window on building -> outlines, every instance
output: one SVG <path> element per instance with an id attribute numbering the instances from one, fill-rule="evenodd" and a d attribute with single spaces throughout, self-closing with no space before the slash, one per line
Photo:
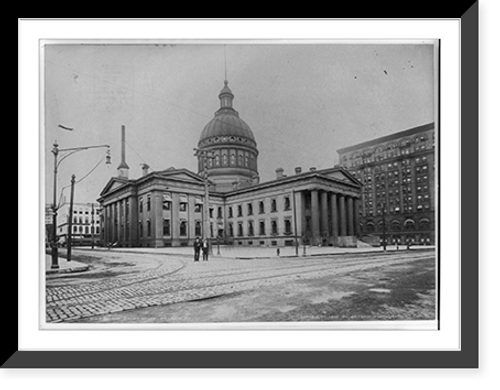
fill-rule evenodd
<path id="1" fill-rule="evenodd" d="M 234 237 L 233 223 L 229 223 L 228 226 L 229 230 L 228 234 L 229 232 L 229 237 Z"/>
<path id="2" fill-rule="evenodd" d="M 148 237 L 151 236 L 151 221 L 149 220 L 147 220 L 147 235 Z"/>
<path id="3" fill-rule="evenodd" d="M 195 204 L 194 208 L 194 212 L 197 213 L 201 213 L 202 211 L 202 204 L 198 203 L 196 204 Z"/>
<path id="4" fill-rule="evenodd" d="M 163 219 L 163 235 L 166 236 L 170 236 L 171 232 L 171 224 L 169 219 Z"/>
<path id="5" fill-rule="evenodd" d="M 276 212 L 277 210 L 277 200 L 275 199 L 271 199 L 271 212 Z"/>
<path id="6" fill-rule="evenodd" d="M 213 213 L 214 209 L 213 208 L 209 208 L 209 218 L 213 218 Z"/>
<path id="7" fill-rule="evenodd" d="M 248 236 L 254 236 L 254 228 L 253 221 L 248 221 Z"/>
<path id="8" fill-rule="evenodd" d="M 150 211 L 151 209 L 151 198 L 149 195 L 147 198 L 147 211 Z"/>
<path id="9" fill-rule="evenodd" d="M 248 211 L 248 215 L 253 215 L 253 205 L 252 203 L 248 203 L 247 205 Z"/>
<path id="10" fill-rule="evenodd" d="M 291 219 L 288 219 L 288 218 L 284 220 L 285 234 L 291 234 L 292 232 L 292 226 Z"/>
<path id="11" fill-rule="evenodd" d="M 201 221 L 196 221 L 195 224 L 195 236 L 201 236 L 202 234 L 202 225 Z"/>
<path id="12" fill-rule="evenodd" d="M 265 232 L 265 221 L 259 221 L 259 235 L 263 235 L 267 234 Z"/>
<path id="13" fill-rule="evenodd" d="M 238 235 L 239 237 L 243 236 L 243 223 L 239 222 L 241 223 L 238 223 Z"/>
<path id="14" fill-rule="evenodd" d="M 144 235 L 143 226 L 142 221 L 139 221 L 138 225 L 139 235 L 141 237 L 145 236 Z"/>
<path id="15" fill-rule="evenodd" d="M 236 158 L 234 154 L 231 154 L 230 159 L 230 164 L 231 166 L 235 166 L 236 164 Z"/>
<path id="16" fill-rule="evenodd" d="M 228 216 L 229 218 L 233 218 L 233 210 L 232 206 L 229 206 L 228 209 Z"/>
<path id="17" fill-rule="evenodd" d="M 291 207 L 290 196 L 289 198 L 288 196 L 284 198 L 284 210 L 286 211 L 291 209 Z"/>
<path id="18" fill-rule="evenodd" d="M 228 159 L 227 155 L 223 155 L 222 160 L 222 162 L 223 166 L 227 166 L 228 164 Z"/>
<path id="19" fill-rule="evenodd" d="M 237 216 L 240 217 L 244 216 L 243 215 L 242 210 L 242 205 L 238 205 L 237 208 L 238 212 Z"/>
<path id="20" fill-rule="evenodd" d="M 278 234 L 278 224 L 277 220 L 272 220 L 271 223 L 271 234 L 275 235 Z"/>
<path id="21" fill-rule="evenodd" d="M 265 202 L 261 201 L 259 203 L 259 214 L 264 214 L 265 212 L 265 208 L 264 203 Z"/>
<path id="22" fill-rule="evenodd" d="M 218 219 L 222 218 L 222 207 L 220 206 L 218 206 L 217 213 L 217 218 L 220 218 Z"/>
<path id="23" fill-rule="evenodd" d="M 180 221 L 179 229 L 180 233 L 179 232 L 180 236 L 187 236 L 187 221 Z"/>

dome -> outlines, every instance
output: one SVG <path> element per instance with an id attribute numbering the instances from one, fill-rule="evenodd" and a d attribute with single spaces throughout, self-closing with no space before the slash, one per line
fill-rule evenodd
<path id="1" fill-rule="evenodd" d="M 224 80 L 224 86 L 219 95 L 221 103 L 221 107 L 215 114 L 214 118 L 205 125 L 201 134 L 199 142 L 199 147 L 206 143 L 210 139 L 209 143 L 217 143 L 221 142 L 226 143 L 241 143 L 248 144 L 248 140 L 255 147 L 256 145 L 254 136 L 252 131 L 246 122 L 240 118 L 238 112 L 232 107 L 232 103 L 234 96 L 228 86 L 227 80 Z"/>
<path id="2" fill-rule="evenodd" d="M 227 112 L 218 112 L 215 116 L 204 128 L 200 137 L 200 142 L 207 139 L 215 137 L 219 138 L 224 137 L 224 141 L 228 142 L 232 141 L 237 143 L 237 138 L 245 138 L 255 142 L 254 136 L 248 124 L 239 117 L 236 112 L 232 112 L 228 110 Z"/>

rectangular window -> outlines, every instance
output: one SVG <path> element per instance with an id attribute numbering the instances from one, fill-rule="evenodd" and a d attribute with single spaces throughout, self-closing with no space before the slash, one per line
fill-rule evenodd
<path id="1" fill-rule="evenodd" d="M 285 228 L 285 234 L 291 234 L 292 232 L 292 226 L 291 219 L 288 218 L 284 220 Z"/>
<path id="2" fill-rule="evenodd" d="M 291 209 L 291 207 L 290 196 L 289 198 L 288 196 L 284 198 L 284 210 L 287 211 Z"/>
<path id="3" fill-rule="evenodd" d="M 249 221 L 248 224 L 248 236 L 253 236 L 254 234 L 254 228 L 253 221 Z"/>
<path id="4" fill-rule="evenodd" d="M 253 215 L 253 205 L 252 203 L 248 203 L 247 205 L 248 215 Z"/>
<path id="5" fill-rule="evenodd" d="M 195 204 L 194 208 L 194 212 L 197 213 L 201 213 L 202 211 L 202 205 L 200 204 Z"/>
<path id="6" fill-rule="evenodd" d="M 170 236 L 170 220 L 168 219 L 164 219 L 163 222 L 163 235 L 166 236 Z"/>
<path id="7" fill-rule="evenodd" d="M 265 221 L 259 221 L 259 235 L 263 235 L 267 234 L 265 232 Z"/>
<path id="8" fill-rule="evenodd" d="M 260 214 L 264 214 L 265 212 L 265 208 L 264 203 L 265 202 L 261 201 L 259 203 L 259 212 Z"/>
<path id="9" fill-rule="evenodd" d="M 147 211 L 150 211 L 151 209 L 151 199 L 149 195 L 147 198 Z"/>
<path id="10" fill-rule="evenodd" d="M 187 222 L 185 221 L 180 221 L 180 236 L 186 236 L 187 234 Z"/>
<path id="11" fill-rule="evenodd" d="M 228 209 L 228 216 L 229 218 L 233 218 L 233 209 L 231 205 Z"/>
<path id="12" fill-rule="evenodd" d="M 272 220 L 271 223 L 271 234 L 275 235 L 278 234 L 278 225 L 277 220 Z"/>
<path id="13" fill-rule="evenodd" d="M 179 203 L 179 211 L 182 212 L 186 212 L 187 210 L 187 205 L 189 204 L 182 202 L 184 203 Z"/>
<path id="14" fill-rule="evenodd" d="M 242 217 L 243 213 L 242 212 L 242 207 L 243 206 L 239 205 L 237 207 L 238 212 L 237 216 L 240 217 Z"/>
<path id="15" fill-rule="evenodd" d="M 218 207 L 217 212 L 217 218 L 222 218 L 222 207 Z"/>
<path id="16" fill-rule="evenodd" d="M 271 212 L 276 212 L 277 210 L 277 200 L 275 199 L 271 199 Z"/>

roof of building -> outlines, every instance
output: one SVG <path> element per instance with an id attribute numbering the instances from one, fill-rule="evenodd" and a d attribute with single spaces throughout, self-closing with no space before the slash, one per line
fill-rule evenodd
<path id="1" fill-rule="evenodd" d="M 431 123 L 412 128 L 395 133 L 368 141 L 353 145 L 343 148 L 336 150 L 340 154 L 347 153 L 351 151 L 376 145 L 392 140 L 397 139 L 404 137 L 413 135 L 422 132 L 434 129 L 434 123 Z"/>

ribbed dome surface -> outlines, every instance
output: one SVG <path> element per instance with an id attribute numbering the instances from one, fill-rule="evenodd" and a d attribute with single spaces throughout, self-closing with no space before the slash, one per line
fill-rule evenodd
<path id="1" fill-rule="evenodd" d="M 243 137 L 251 140 L 255 142 L 255 139 L 252 131 L 248 125 L 242 120 L 234 110 L 230 109 L 222 109 L 217 112 L 215 116 L 204 128 L 200 137 L 200 142 L 206 139 L 214 137 L 220 137 L 224 136 L 229 137 Z"/>

